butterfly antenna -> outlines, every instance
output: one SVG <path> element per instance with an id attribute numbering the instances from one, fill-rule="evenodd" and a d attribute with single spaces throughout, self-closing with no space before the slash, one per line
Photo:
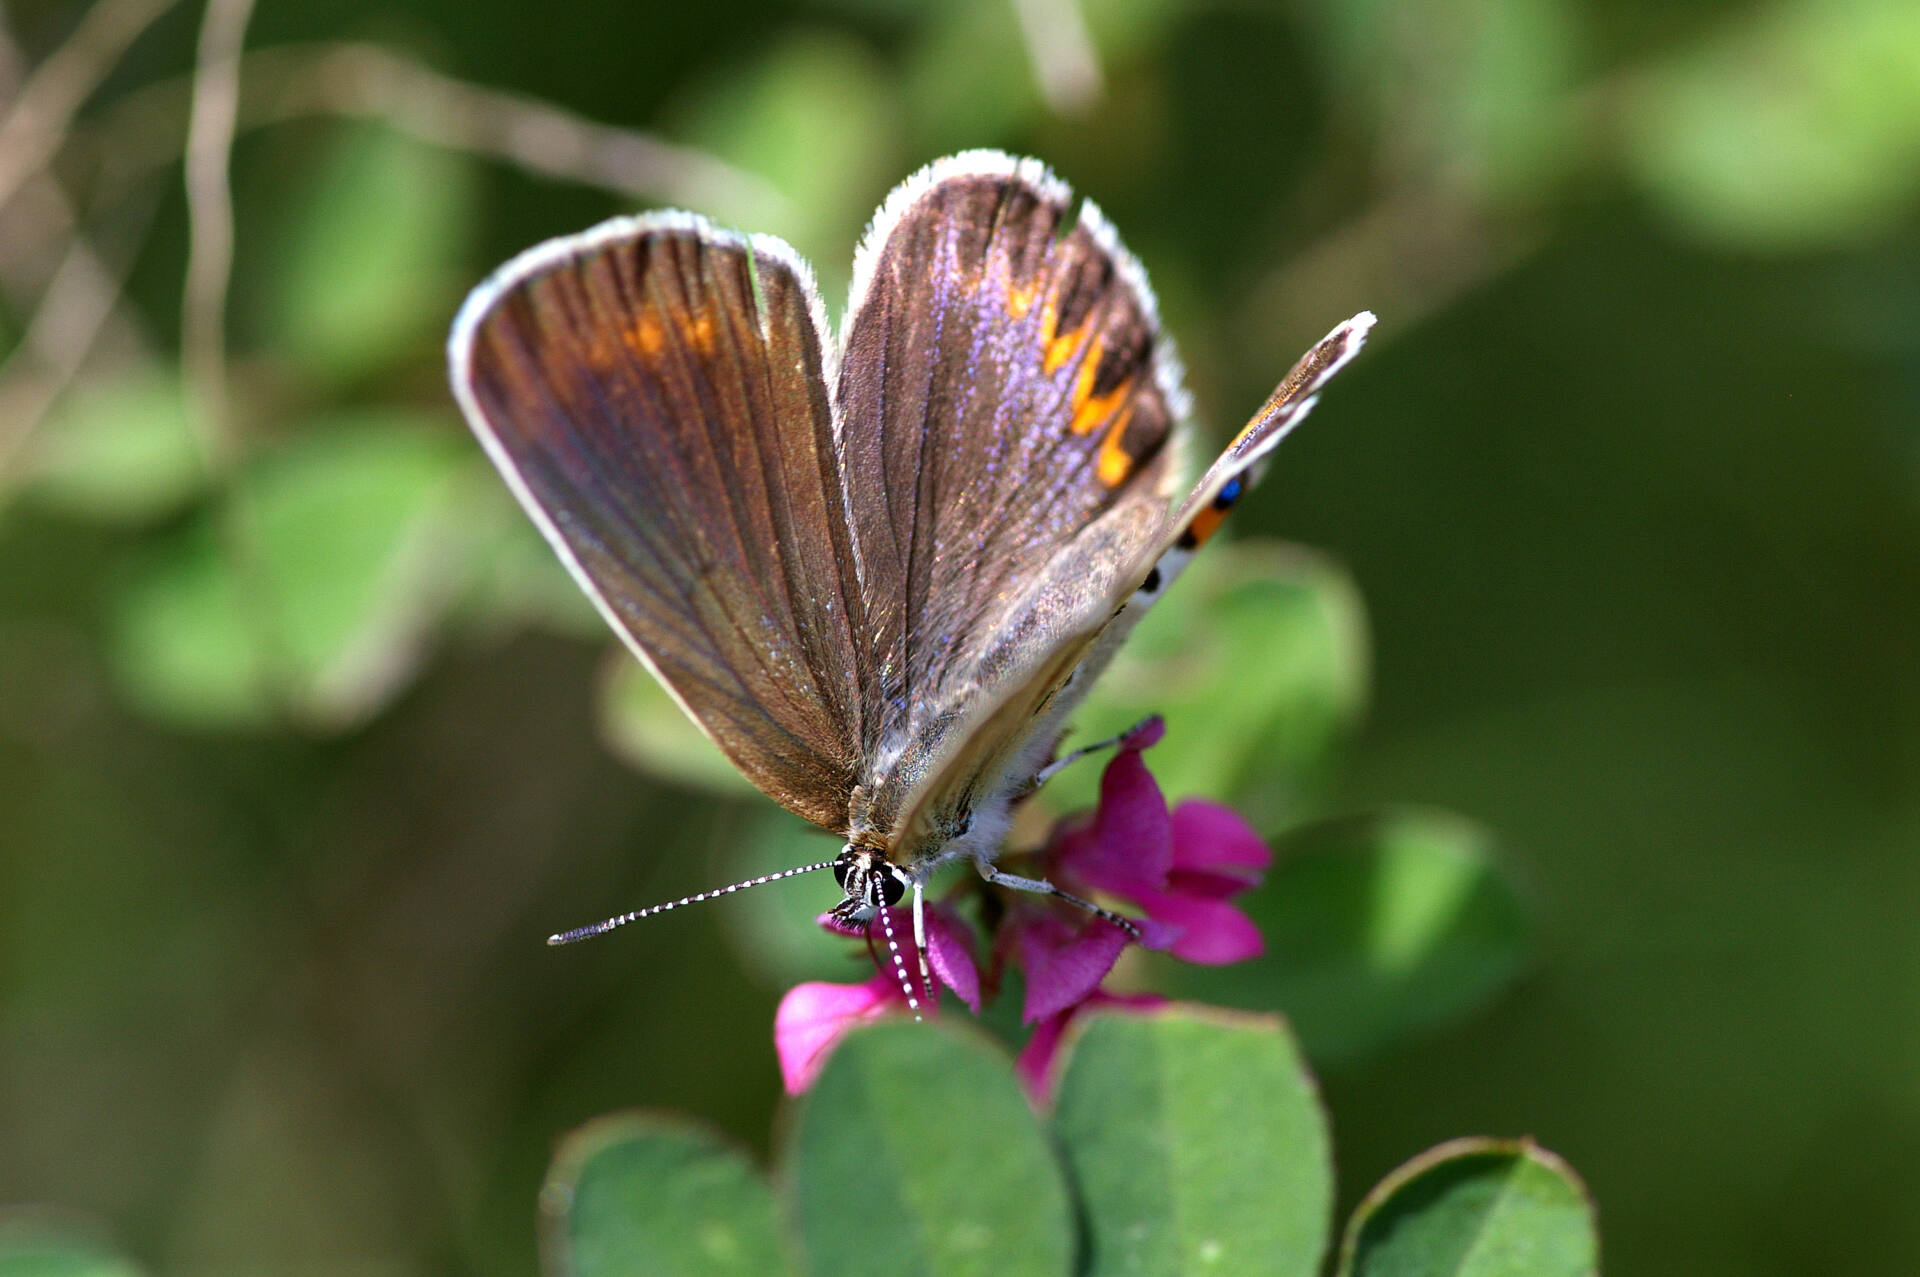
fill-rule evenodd
<path id="1" fill-rule="evenodd" d="M 891 911 L 883 906 L 878 911 L 886 944 L 901 988 L 916 1021 L 922 1020 L 920 1001 L 916 994 L 915 987 L 893 928 Z"/>
<path id="2" fill-rule="evenodd" d="M 602 935 L 624 925 L 688 905 L 712 899 L 753 887 L 832 867 L 835 862 L 829 860 L 772 873 L 692 895 L 670 902 L 608 918 L 599 922 L 549 936 L 546 943 L 550 946 L 565 945 Z"/>

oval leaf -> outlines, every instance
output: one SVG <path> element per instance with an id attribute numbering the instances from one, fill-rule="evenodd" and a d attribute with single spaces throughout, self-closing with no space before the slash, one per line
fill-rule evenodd
<path id="1" fill-rule="evenodd" d="M 729 797 L 755 793 L 752 785 L 675 702 L 662 685 L 623 646 L 613 652 L 596 701 L 602 737 L 614 753 L 643 772 L 663 780 Z"/>
<path id="2" fill-rule="evenodd" d="M 1527 1140 L 1465 1139 L 1437 1146 L 1390 1174 L 1362 1202 L 1351 1221 L 1342 1248 L 1341 1277 L 1586 1277 L 1599 1271 L 1597 1226 L 1584 1184 L 1560 1158 Z"/>
<path id="3" fill-rule="evenodd" d="M 155 366 L 121 374 L 114 379 L 77 384 L 35 434 L 28 460 L 29 492 L 44 505 L 90 518 L 136 522 L 171 515 L 199 493 L 205 483 L 205 471 L 177 372 Z"/>
<path id="4" fill-rule="evenodd" d="M 1153 712 L 1168 721 L 1168 741 L 1148 759 L 1168 797 L 1204 796 L 1232 803 L 1257 824 L 1268 825 L 1296 811 L 1299 791 L 1364 710 L 1369 656 L 1364 608 L 1351 578 L 1330 560 L 1303 549 L 1265 540 L 1210 547 L 1174 587 L 1178 600 L 1149 612 L 1074 717 L 1074 742 L 1097 740 L 1124 730 Z M 1100 766 L 1070 768 L 1043 791 L 1051 811 L 1093 806 Z"/>
<path id="5" fill-rule="evenodd" d="M 1054 1120 L 1055 1131 L 1081 1194 L 1093 1273 L 1254 1272 L 1305 1277 L 1315 1271 L 1329 1241 L 1333 1185 L 1329 1133 L 1317 1092 L 1298 1047 L 1279 1019 L 1176 1007 L 1146 1015 L 1101 1013 L 1088 1019 L 1069 1049 Z"/>
<path id="6" fill-rule="evenodd" d="M 475 169 L 470 159 L 456 150 L 431 146 L 379 124 L 353 123 L 335 130 L 309 187 L 287 203 L 286 225 L 272 241 L 279 252 L 259 273 L 263 345 L 290 357 L 311 375 L 331 381 L 354 381 L 422 352 L 437 336 L 457 297 L 457 269 L 472 218 Z"/>
<path id="7" fill-rule="evenodd" d="M 837 1048 L 811 1092 L 800 1101 L 782 1175 L 812 1271 L 840 1275 L 1064 1274 L 1072 1269 L 1073 1247 L 1068 1200 L 1061 1173 L 1018 1086 L 1007 1057 L 975 1036 L 934 1023 L 889 1020 L 853 1033 Z"/>
<path id="8" fill-rule="evenodd" d="M 141 1269 L 103 1244 L 33 1212 L 0 1212 L 0 1277 L 137 1277 Z"/>
<path id="9" fill-rule="evenodd" d="M 127 581 L 119 601 L 113 647 L 116 669 L 134 700 L 165 718 L 199 727 L 258 726 L 287 711 L 306 726 L 329 731 L 353 725 L 378 708 L 413 673 L 428 628 L 437 621 L 470 554 L 471 529 L 458 516 L 461 481 L 477 464 L 457 440 L 428 420 L 390 412 L 312 424 L 284 447 L 262 457 L 241 476 L 238 510 L 216 511 L 158 544 L 146 564 Z"/>
<path id="10" fill-rule="evenodd" d="M 1920 9 L 1907 0 L 1785 0 L 1726 22 L 1718 33 L 1630 83 L 1624 131 L 1626 166 L 1677 221 L 1719 242 L 1743 249 L 1778 252 L 1853 240 L 1903 223 L 1920 188 Z"/>
<path id="11" fill-rule="evenodd" d="M 773 1274 L 793 1271 L 781 1245 L 771 1188 L 746 1155 L 715 1135 L 675 1120 L 638 1113 L 600 1119 L 570 1136 L 556 1158 L 541 1195 L 542 1249 L 547 1273 L 569 1277 L 618 1277 L 634 1273 L 720 1277 L 726 1274 Z"/>
<path id="12" fill-rule="evenodd" d="M 1172 978 L 1184 996 L 1255 1006 L 1279 1006 L 1291 1019 L 1312 1058 L 1323 1066 L 1357 1059 L 1410 1033 L 1460 1017 L 1505 989 L 1524 967 L 1528 933 L 1524 910 L 1493 857 L 1490 839 L 1478 826 L 1446 812 L 1406 810 L 1373 817 L 1324 822 L 1296 829 L 1275 842 L 1276 864 L 1262 888 L 1244 901 L 1268 942 L 1267 954 L 1254 961 L 1227 968 L 1176 968 Z"/>

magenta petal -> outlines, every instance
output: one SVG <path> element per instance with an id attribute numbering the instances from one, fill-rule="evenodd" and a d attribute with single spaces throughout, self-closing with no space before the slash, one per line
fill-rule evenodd
<path id="1" fill-rule="evenodd" d="M 884 973 L 861 985 L 843 985 L 821 982 L 804 983 L 789 990 L 779 1004 L 775 1017 L 774 1040 L 785 1087 L 791 1095 L 801 1094 L 813 1084 L 835 1044 L 855 1024 L 883 1013 L 901 995 L 891 977 Z"/>
<path id="2" fill-rule="evenodd" d="M 1175 870 L 1165 885 L 1170 893 L 1203 898 L 1224 900 L 1243 893 L 1260 884 L 1258 874 L 1243 876 L 1234 874 Z"/>
<path id="3" fill-rule="evenodd" d="M 1026 1023 L 1038 1022 L 1083 1000 L 1096 989 L 1117 960 L 1129 938 L 1118 926 L 1101 919 L 1091 919 L 1076 935 L 1056 919 L 1049 917 L 1022 931 L 1020 939 L 1027 986 L 1023 1014 Z"/>
<path id="4" fill-rule="evenodd" d="M 1139 722 L 1120 739 L 1119 748 L 1123 751 L 1138 752 L 1156 745 L 1165 737 L 1166 725 L 1163 717 L 1157 713 Z"/>
<path id="5" fill-rule="evenodd" d="M 1037 1026 L 1016 1060 L 1016 1072 L 1032 1103 L 1038 1108 L 1050 1103 L 1055 1081 L 1054 1072 L 1060 1044 L 1068 1027 L 1087 1012 L 1107 1008 L 1146 1010 L 1165 1005 L 1168 1000 L 1161 995 L 1149 993 L 1115 995 L 1096 990 L 1083 1002 L 1047 1019 Z"/>
<path id="6" fill-rule="evenodd" d="M 1052 1090 L 1052 1069 L 1059 1045 L 1073 1013 L 1071 1009 L 1049 1017 L 1037 1025 L 1015 1061 L 1016 1073 L 1032 1104 L 1040 1108 L 1050 1102 Z"/>
<path id="7" fill-rule="evenodd" d="M 1102 776 L 1099 808 L 1092 824 L 1069 827 L 1055 840 L 1060 865 L 1088 886 L 1101 890 L 1120 890 L 1137 883 L 1163 884 L 1172 864 L 1172 826 L 1164 797 L 1137 751 L 1123 750 L 1110 761 Z"/>
<path id="8" fill-rule="evenodd" d="M 824 929 L 838 935 L 854 937 L 864 937 L 867 933 L 866 924 L 850 924 L 842 921 L 831 913 L 827 912 L 816 916 L 815 923 Z"/>
<path id="9" fill-rule="evenodd" d="M 1260 956 L 1264 951 L 1264 941 L 1253 921 L 1236 907 L 1221 901 L 1169 893 L 1155 893 L 1135 897 L 1155 922 L 1179 928 L 1180 933 L 1167 950 L 1182 960 L 1205 965 L 1224 965 Z"/>
<path id="10" fill-rule="evenodd" d="M 1171 814 L 1172 846 L 1172 868 L 1176 870 L 1218 871 L 1236 868 L 1258 872 L 1267 869 L 1273 860 L 1271 850 L 1247 821 L 1231 808 L 1208 800 L 1191 799 L 1183 801 Z"/>
<path id="11" fill-rule="evenodd" d="M 1139 943 L 1146 949 L 1156 951 L 1170 951 L 1185 932 L 1183 927 L 1149 918 L 1134 918 L 1133 922 L 1140 934 Z"/>
<path id="12" fill-rule="evenodd" d="M 973 955 L 973 939 L 971 930 L 964 921 L 943 906 L 934 906 L 926 910 L 928 956 L 933 972 L 941 983 L 977 1014 L 981 1007 L 979 974 Z"/>

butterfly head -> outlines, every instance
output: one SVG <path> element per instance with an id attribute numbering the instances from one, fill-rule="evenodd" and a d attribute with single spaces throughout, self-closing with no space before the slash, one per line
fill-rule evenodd
<path id="1" fill-rule="evenodd" d="M 845 896 L 830 912 L 837 921 L 849 925 L 864 924 L 883 908 L 899 904 L 912 882 L 906 871 L 889 860 L 885 852 L 849 843 L 831 865 L 833 873 Z"/>

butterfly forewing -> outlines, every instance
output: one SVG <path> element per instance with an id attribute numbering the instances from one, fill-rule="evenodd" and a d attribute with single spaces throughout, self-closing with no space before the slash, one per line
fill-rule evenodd
<path id="1" fill-rule="evenodd" d="M 858 258 L 838 380 L 843 465 L 885 716 L 870 792 L 855 815 L 905 854 L 963 823 L 970 798 L 1026 737 L 1027 716 L 1005 704 L 1103 616 L 1117 578 L 1155 537 L 1177 478 L 1183 404 L 1176 365 L 1141 273 L 1090 204 L 1076 209 L 1069 191 L 1035 162 L 973 152 L 938 164 L 896 190 L 879 213 Z M 940 820 L 920 810 L 931 793 Z"/>
<path id="2" fill-rule="evenodd" d="M 872 703 L 865 618 L 833 443 L 821 314 L 810 276 L 781 244 L 722 233 L 684 214 L 623 220 L 531 251 L 510 264 L 467 302 L 450 342 L 454 382 L 470 421 L 518 496 L 603 613 L 705 731 L 758 787 L 792 810 L 823 827 L 842 829 L 866 744 L 864 724 Z"/>

